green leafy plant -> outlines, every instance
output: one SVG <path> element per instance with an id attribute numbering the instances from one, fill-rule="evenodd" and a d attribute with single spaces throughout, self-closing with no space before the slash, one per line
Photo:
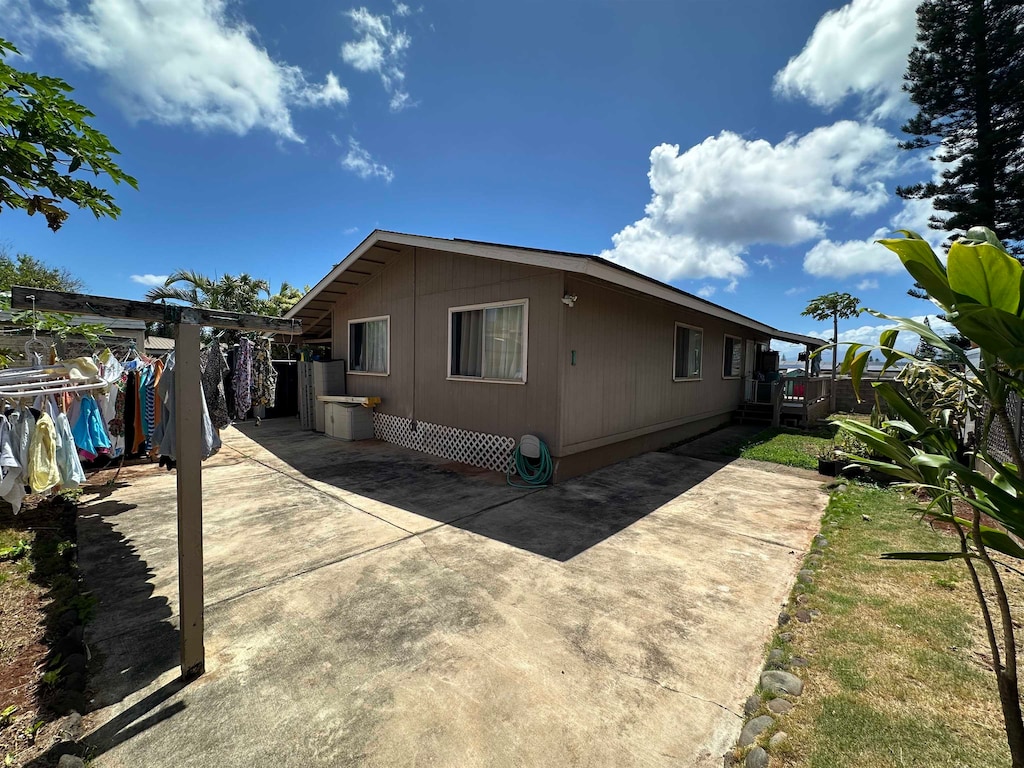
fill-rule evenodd
<path id="1" fill-rule="evenodd" d="M 59 340 L 64 341 L 70 336 L 83 337 L 89 344 L 98 344 L 101 336 L 110 334 L 110 329 L 102 323 L 75 323 L 75 316 L 71 314 L 34 312 L 30 310 L 16 312 L 12 317 L 12 323 L 50 335 Z"/>
<path id="2" fill-rule="evenodd" d="M 0 711 L 0 728 L 7 727 L 12 721 L 14 713 L 18 710 L 18 706 L 11 705 Z"/>
<path id="3" fill-rule="evenodd" d="M 25 731 L 25 736 L 31 744 L 34 744 L 38 733 L 45 725 L 45 720 L 35 720 Z"/>
<path id="4" fill-rule="evenodd" d="M 11 43 L 0 38 L 0 211 L 5 207 L 23 210 L 30 215 L 41 212 L 51 230 L 57 231 L 70 214 L 61 205 L 67 201 L 90 211 L 98 218 L 104 215 L 115 219 L 121 212 L 110 193 L 92 183 L 88 178 L 104 174 L 114 182 L 137 187 L 136 180 L 122 171 L 112 159 L 118 153 L 107 137 L 87 122 L 94 114 L 67 96 L 73 89 L 64 80 L 18 70 L 7 63 L 7 57 L 20 53 Z"/>
<path id="5" fill-rule="evenodd" d="M 1017 441 L 1009 439 L 1011 462 L 1002 462 L 987 450 L 991 425 L 998 421 L 1007 435 L 1014 435 L 1005 404 L 1010 393 L 1024 394 L 1024 267 L 1007 252 L 991 230 L 976 227 L 951 246 L 945 266 L 917 233 L 902 231 L 904 237 L 879 241 L 898 255 L 903 264 L 960 333 L 980 346 L 981 365 L 975 365 L 959 346 L 940 336 L 924 323 L 868 311 L 896 326 L 882 333 L 877 346 L 849 344 L 841 369 L 852 377 L 856 392 L 872 351 L 881 350 L 886 369 L 901 358 L 921 367 L 909 374 L 906 394 L 887 381 L 872 382 L 875 392 L 892 415 L 879 426 L 840 419 L 841 428 L 855 435 L 875 458 L 848 452 L 847 459 L 897 478 L 907 486 L 930 497 L 928 512 L 933 518 L 952 524 L 960 547 L 953 551 L 888 553 L 882 557 L 894 560 L 961 561 L 967 569 L 983 620 L 996 679 L 1013 768 L 1024 768 L 1024 722 L 1021 711 L 1013 614 L 994 553 L 1024 561 L 1024 464 Z M 914 332 L 956 365 L 945 369 L 896 347 L 900 332 Z M 982 585 L 981 572 L 986 573 L 993 587 L 987 592 Z M 974 438 L 964 430 L 967 422 L 978 424 Z"/>
<path id="6" fill-rule="evenodd" d="M 11 546 L 0 548 L 0 561 L 5 560 L 16 561 L 27 555 L 31 552 L 31 544 L 23 539 Z"/>

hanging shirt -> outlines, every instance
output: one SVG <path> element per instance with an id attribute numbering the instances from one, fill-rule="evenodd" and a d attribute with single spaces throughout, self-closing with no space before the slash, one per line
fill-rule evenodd
<path id="1" fill-rule="evenodd" d="M 164 370 L 160 380 L 159 388 L 162 405 L 162 417 L 157 431 L 159 439 L 160 454 L 176 461 L 176 428 L 175 417 L 176 407 L 174 387 L 175 372 L 172 367 Z M 218 451 L 222 445 L 218 432 L 214 427 L 209 415 L 204 394 L 200 399 L 202 425 L 201 430 L 201 458 L 205 460 Z"/>
<path id="2" fill-rule="evenodd" d="M 88 394 L 81 398 L 79 419 L 72 426 L 72 434 L 78 449 L 86 454 L 86 458 L 94 458 L 103 450 L 110 450 L 112 445 L 103 425 L 102 417 L 98 406 L 94 398 Z"/>
<path id="3" fill-rule="evenodd" d="M 247 337 L 240 340 L 233 379 L 233 386 L 236 418 L 240 420 L 245 418 L 252 405 L 252 394 L 251 390 L 252 378 L 252 359 L 253 343 Z"/>
<path id="4" fill-rule="evenodd" d="M 79 459 L 78 452 L 66 414 L 59 412 L 55 425 L 56 437 L 58 438 L 55 454 L 57 467 L 62 488 L 76 488 L 87 479 Z"/>
<path id="5" fill-rule="evenodd" d="M 224 382 L 224 377 L 230 370 L 226 359 L 219 343 L 214 342 L 201 350 L 200 357 L 201 380 L 207 406 L 213 426 L 220 430 L 230 425 L 231 421 L 228 411 Z"/>
<path id="6" fill-rule="evenodd" d="M 56 426 L 48 414 L 43 412 L 36 422 L 29 447 L 29 483 L 34 493 L 42 493 L 59 484 L 61 479 L 57 464 L 57 441 Z"/>
<path id="7" fill-rule="evenodd" d="M 252 365 L 252 407 L 262 406 L 268 408 L 274 407 L 276 399 L 277 372 L 272 363 L 270 340 L 265 338 L 259 340 L 255 347 Z"/>
<path id="8" fill-rule="evenodd" d="M 30 456 L 29 449 L 35 429 L 36 421 L 30 409 L 26 405 L 19 412 L 11 414 L 13 446 L 18 463 L 22 467 L 25 478 L 24 483 L 28 482 L 27 476 Z"/>
<path id="9" fill-rule="evenodd" d="M 17 459 L 14 443 L 14 425 L 4 416 L 0 414 L 0 497 L 12 505 L 14 515 L 19 513 L 25 494 L 22 468 Z"/>

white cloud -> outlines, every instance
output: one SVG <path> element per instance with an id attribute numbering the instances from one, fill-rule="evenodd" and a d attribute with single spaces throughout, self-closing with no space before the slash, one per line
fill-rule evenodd
<path id="1" fill-rule="evenodd" d="M 415 104 L 404 87 L 405 75 L 404 69 L 406 52 L 411 45 L 412 39 L 405 31 L 393 29 L 389 14 L 374 15 L 363 6 L 348 12 L 355 34 L 361 35 L 360 39 L 344 43 L 340 53 L 344 61 L 359 71 L 377 74 L 390 97 L 389 104 L 391 111 L 396 112 Z M 398 2 L 395 8 L 395 16 L 407 16 L 411 12 L 408 6 Z"/>
<path id="2" fill-rule="evenodd" d="M 649 178 L 653 194 L 642 218 L 612 236 L 613 247 L 600 255 L 660 279 L 697 278 L 735 279 L 747 273 L 744 257 L 747 246 L 756 243 L 790 245 L 824 235 L 827 217 L 837 214 L 865 215 L 877 211 L 889 199 L 883 182 L 895 174 L 900 162 L 893 150 L 894 138 L 884 129 L 851 121 L 841 121 L 800 136 L 792 135 L 775 145 L 763 140 L 748 140 L 727 130 L 681 153 L 678 145 L 663 144 L 651 150 Z"/>
<path id="3" fill-rule="evenodd" d="M 177 0 L 173 2 L 146 2 L 142 0 L 91 0 L 78 11 L 63 3 L 34 3 L 27 12 L 39 22 L 33 28 L 57 42 L 69 60 L 102 72 L 112 95 L 129 119 L 195 127 L 202 130 L 223 130 L 242 135 L 260 127 L 288 140 L 301 141 L 292 123 L 292 108 L 346 105 L 350 95 L 331 72 L 322 84 L 310 83 L 300 68 L 274 59 L 259 43 L 256 31 L 224 0 Z M 14 0 L 14 7 L 25 0 Z"/>
<path id="4" fill-rule="evenodd" d="M 758 266 L 762 266 L 770 270 L 774 268 L 774 263 L 769 257 L 765 256 L 755 262 Z"/>
<path id="5" fill-rule="evenodd" d="M 392 170 L 385 165 L 374 160 L 370 153 L 362 147 L 356 139 L 350 137 L 348 153 L 341 160 L 341 165 L 363 179 L 368 179 L 377 177 L 383 178 L 386 183 L 390 183 L 394 177 Z"/>
<path id="6" fill-rule="evenodd" d="M 801 53 L 791 59 L 775 78 L 775 92 L 791 96 L 801 96 L 817 106 L 831 109 L 851 95 L 861 96 L 864 107 L 870 109 L 876 117 L 890 117 L 907 111 L 910 102 L 901 89 L 908 56 L 915 42 L 916 30 L 916 9 L 920 0 L 852 0 L 848 4 L 821 17 Z"/>
<path id="7" fill-rule="evenodd" d="M 715 285 L 707 284 L 697 290 L 697 295 L 704 298 L 709 298 L 715 294 L 717 289 Z"/>
<path id="8" fill-rule="evenodd" d="M 829 239 L 821 240 L 806 253 L 804 260 L 804 271 L 817 277 L 827 277 L 842 278 L 865 273 L 882 273 L 895 274 L 903 271 L 902 263 L 896 255 L 884 247 L 874 242 L 877 238 L 888 237 L 890 230 L 883 228 L 876 231 L 871 239 L 836 242 Z"/>
<path id="9" fill-rule="evenodd" d="M 802 293 L 807 290 L 805 286 L 795 286 L 786 290 L 784 293 L 787 296 L 794 296 Z"/>
<path id="10" fill-rule="evenodd" d="M 343 229 L 343 234 L 349 236 L 355 234 L 359 231 L 359 227 L 354 226 Z"/>
<path id="11" fill-rule="evenodd" d="M 143 285 L 152 287 L 165 285 L 168 275 L 158 275 L 148 273 L 140 275 L 134 274 L 129 277 L 134 282 Z"/>
<path id="12" fill-rule="evenodd" d="M 857 285 L 857 290 L 861 291 L 874 290 L 879 288 L 879 284 L 877 279 L 867 279 L 860 281 Z"/>
<path id="13" fill-rule="evenodd" d="M 846 349 L 843 342 L 871 345 L 877 344 L 883 331 L 896 328 L 896 323 L 880 323 L 876 324 L 864 323 L 855 327 L 843 327 L 841 320 L 839 336 L 840 346 L 839 353 L 841 358 L 845 353 Z M 956 330 L 951 324 L 933 315 L 911 317 L 918 322 L 923 322 L 927 318 L 933 330 L 942 336 Z M 904 351 L 913 352 L 919 343 L 919 337 L 916 333 L 901 332 L 897 339 L 896 348 Z M 803 351 L 803 346 L 776 341 L 772 341 L 772 349 L 785 352 L 789 360 L 796 360 L 797 353 Z M 832 334 L 831 325 L 823 325 L 812 330 L 806 329 L 799 332 L 804 335 L 819 338 L 824 342 L 831 342 Z M 827 351 L 823 356 L 823 370 L 831 367 L 831 355 Z"/>

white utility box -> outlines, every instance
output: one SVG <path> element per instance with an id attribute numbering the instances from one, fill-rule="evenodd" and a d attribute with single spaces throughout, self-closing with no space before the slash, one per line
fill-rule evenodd
<path id="1" fill-rule="evenodd" d="M 373 409 L 362 405 L 334 402 L 325 402 L 325 431 L 328 437 L 345 440 L 362 440 L 374 438 L 373 415 Z"/>

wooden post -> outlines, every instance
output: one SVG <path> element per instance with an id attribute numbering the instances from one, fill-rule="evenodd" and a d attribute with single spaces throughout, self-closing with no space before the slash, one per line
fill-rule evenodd
<path id="1" fill-rule="evenodd" d="M 201 451 L 202 431 L 202 393 L 200 377 L 200 326 L 186 322 L 184 316 L 175 331 L 175 362 L 174 366 L 178 543 L 180 660 L 182 678 L 188 680 L 202 675 L 205 670 L 204 635 L 204 598 L 203 565 Z"/>

